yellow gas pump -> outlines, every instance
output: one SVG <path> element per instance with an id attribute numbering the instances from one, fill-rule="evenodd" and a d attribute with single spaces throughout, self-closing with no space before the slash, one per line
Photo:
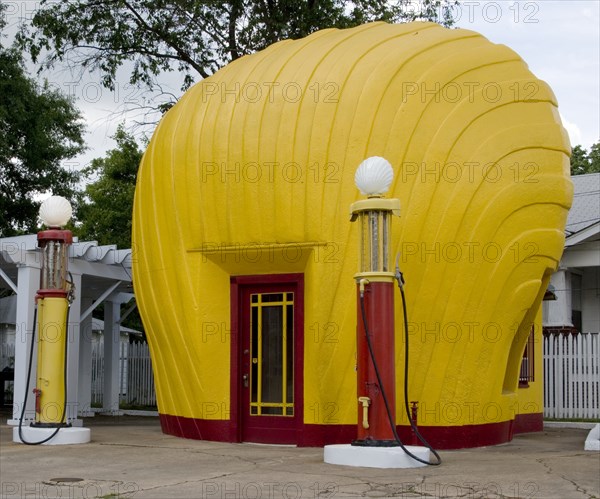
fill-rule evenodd
<path id="1" fill-rule="evenodd" d="M 67 422 L 67 357 L 69 308 L 74 296 L 73 284 L 68 278 L 68 250 L 73 240 L 71 231 L 62 229 L 70 219 L 72 212 L 71 205 L 64 197 L 52 196 L 42 203 L 39 214 L 42 222 L 49 228 L 38 233 L 37 240 L 41 251 L 40 286 L 35 297 L 35 315 L 31 343 L 25 388 L 25 394 L 18 427 L 13 430 L 13 441 L 29 445 L 50 444 L 48 445 L 86 443 L 90 441 L 90 429 L 73 426 Z M 36 376 L 36 386 L 33 390 L 35 397 L 35 421 L 28 426 L 23 425 L 27 404 L 28 393 L 32 371 L 32 361 L 36 339 L 36 330 L 38 352 Z"/>
<path id="2" fill-rule="evenodd" d="M 72 231 L 53 228 L 38 233 L 38 245 L 42 250 L 42 257 L 40 287 L 36 295 L 38 323 L 38 353 L 36 389 L 34 391 L 36 398 L 36 417 L 33 426 L 42 427 L 57 427 L 65 424 L 66 410 L 65 375 L 69 297 L 70 285 L 67 280 L 68 268 L 68 247 L 72 242 Z"/>

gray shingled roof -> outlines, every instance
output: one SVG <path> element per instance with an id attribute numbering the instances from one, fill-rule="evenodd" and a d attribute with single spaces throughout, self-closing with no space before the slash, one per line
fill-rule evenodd
<path id="1" fill-rule="evenodd" d="M 569 212 L 567 221 L 566 232 L 568 237 L 595 224 L 600 221 L 600 173 L 571 176 L 574 186 L 574 193 L 573 204 Z"/>

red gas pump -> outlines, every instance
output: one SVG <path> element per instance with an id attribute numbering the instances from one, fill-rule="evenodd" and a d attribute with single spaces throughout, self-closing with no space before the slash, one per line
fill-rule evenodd
<path id="1" fill-rule="evenodd" d="M 367 194 L 368 199 L 355 202 L 351 207 L 351 221 L 358 221 L 360 225 L 359 271 L 355 276 L 357 288 L 357 379 L 358 414 L 357 438 L 351 445 L 384 447 L 398 445 L 391 427 L 386 403 L 395 422 L 395 380 L 394 273 L 391 266 L 391 217 L 400 215 L 400 201 L 396 199 L 385 199 L 381 197 L 388 189 L 393 177 L 391 165 L 383 158 L 374 157 L 364 161 L 357 171 L 355 180 L 362 193 Z M 376 359 L 375 365 L 371 357 Z"/>
<path id="2" fill-rule="evenodd" d="M 357 289 L 357 406 L 358 415 L 357 438 L 350 444 L 335 444 L 324 446 L 324 461 L 331 464 L 383 468 L 404 468 L 441 464 L 441 458 L 419 433 L 416 424 L 416 404 L 411 417 L 408 400 L 408 322 L 404 294 L 404 280 L 397 263 L 393 271 L 391 265 L 391 218 L 400 215 L 400 203 L 398 199 L 386 199 L 382 197 L 390 188 L 393 178 L 393 171 L 389 162 L 382 157 L 370 157 L 360 164 L 355 175 L 355 183 L 366 199 L 351 204 L 351 222 L 358 221 L 360 226 L 359 272 L 354 276 Z M 394 280 L 398 283 L 402 297 L 405 343 L 404 407 L 416 439 L 425 446 L 404 445 L 396 432 L 395 340 L 394 307 Z M 436 457 L 435 463 L 429 460 L 430 452 Z"/>

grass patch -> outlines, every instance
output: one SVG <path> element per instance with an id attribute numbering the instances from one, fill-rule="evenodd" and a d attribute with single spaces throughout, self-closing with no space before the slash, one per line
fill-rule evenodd
<path id="1" fill-rule="evenodd" d="M 596 418 L 544 418 L 545 423 L 546 422 L 575 422 L 596 423 L 600 423 L 600 420 Z"/>

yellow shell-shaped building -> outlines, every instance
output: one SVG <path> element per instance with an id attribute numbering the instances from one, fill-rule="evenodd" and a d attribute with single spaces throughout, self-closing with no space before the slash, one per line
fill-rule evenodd
<path id="1" fill-rule="evenodd" d="M 569 168 L 570 148 L 551 89 L 533 75 L 517 53 L 474 32 L 418 22 L 398 25 L 374 23 L 347 30 L 324 30 L 300 40 L 282 42 L 234 62 L 190 89 L 161 121 L 142 160 L 135 197 L 133 238 L 135 290 L 151 349 L 161 423 L 165 432 L 190 438 L 320 445 L 353 440 L 357 419 L 356 380 L 356 289 L 353 277 L 358 265 L 358 228 L 349 222 L 349 205 L 362 197 L 353 183 L 356 167 L 368 156 L 383 156 L 393 165 L 395 177 L 388 196 L 401 199 L 401 217 L 394 219 L 392 246 L 406 279 L 410 357 L 409 398 L 419 402 L 418 422 L 421 432 L 435 446 L 447 448 L 492 444 L 509 440 L 515 430 L 537 427 L 542 413 L 540 330 L 532 330 L 550 274 L 556 269 L 563 247 L 563 231 L 572 196 Z M 396 303 L 396 386 L 403 386 L 404 340 L 399 299 Z M 398 392 L 397 423 L 401 435 L 408 435 L 408 422 Z M 527 343 L 529 374 L 524 387 L 522 358 Z"/>

